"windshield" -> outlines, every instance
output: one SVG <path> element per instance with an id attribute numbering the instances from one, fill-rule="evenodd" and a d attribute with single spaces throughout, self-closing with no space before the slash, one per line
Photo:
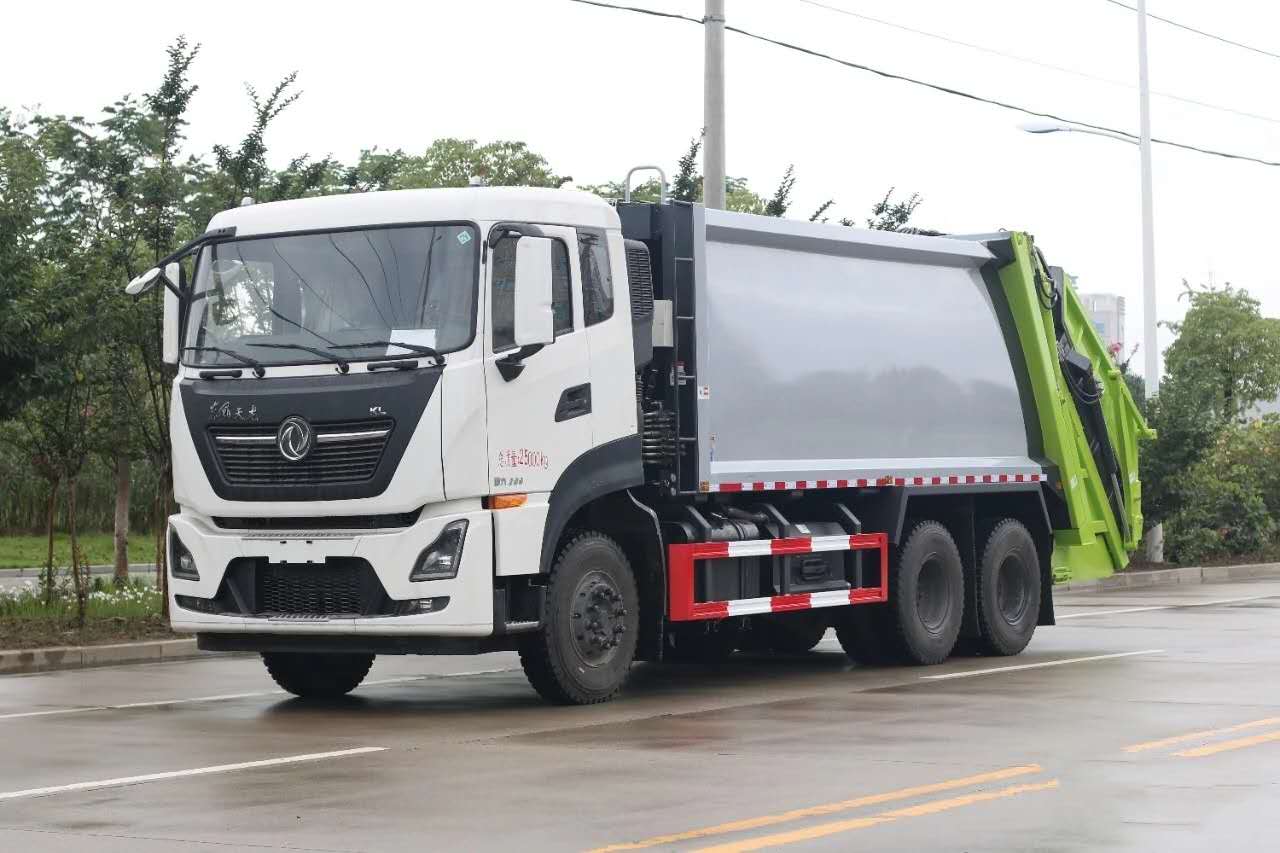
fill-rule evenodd
<path id="1" fill-rule="evenodd" d="M 238 240 L 213 244 L 201 250 L 196 269 L 186 336 L 186 363 L 199 366 L 240 364 L 233 354 L 245 355 L 265 365 L 325 362 L 324 353 L 332 352 L 332 359 L 370 359 L 407 352 L 384 344 L 390 340 L 447 352 L 467 347 L 473 337 L 479 242 L 473 226 L 458 224 L 429 226 L 390 227 Z M 373 341 L 384 342 L 381 346 L 351 347 Z"/>

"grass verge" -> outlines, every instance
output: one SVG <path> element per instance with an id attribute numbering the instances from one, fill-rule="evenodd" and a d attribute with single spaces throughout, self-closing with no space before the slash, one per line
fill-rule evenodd
<path id="1" fill-rule="evenodd" d="M 66 588 L 65 581 L 50 598 L 44 595 L 38 583 L 31 581 L 14 586 L 0 587 L 0 649 L 20 649 L 70 645 L 89 645 L 150 639 L 175 638 L 162 614 L 162 596 L 150 582 L 136 580 L 120 588 L 115 588 L 107 578 L 95 578 L 87 601 L 85 626 L 76 626 L 76 599 Z"/>
<path id="2" fill-rule="evenodd" d="M 0 568 L 30 568 L 44 566 L 47 555 L 47 536 L 19 534 L 15 535 L 0 535 Z M 114 544 L 112 533 L 91 532 L 79 535 L 81 546 L 89 565 L 109 565 L 114 563 Z M 150 534 L 131 534 L 129 538 L 129 559 L 131 563 L 143 563 L 154 562 L 155 554 L 154 537 Z M 55 565 L 66 566 L 70 564 L 70 537 L 65 533 L 56 533 L 55 538 Z"/>

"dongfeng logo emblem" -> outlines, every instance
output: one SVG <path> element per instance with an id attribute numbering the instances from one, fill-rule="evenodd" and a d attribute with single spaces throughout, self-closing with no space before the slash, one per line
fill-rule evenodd
<path id="1" fill-rule="evenodd" d="M 313 447 L 313 434 L 311 425 L 303 418 L 299 416 L 290 416 L 282 422 L 277 434 L 276 442 L 280 453 L 287 461 L 298 462 L 305 458 Z"/>

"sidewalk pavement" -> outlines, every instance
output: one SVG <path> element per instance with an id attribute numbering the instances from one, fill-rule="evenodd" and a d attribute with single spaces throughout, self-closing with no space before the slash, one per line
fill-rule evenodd
<path id="1" fill-rule="evenodd" d="M 1054 591 L 1099 591 L 1129 588 L 1139 588 L 1185 584 L 1215 583 L 1233 580 L 1275 576 L 1280 576 L 1280 563 L 1262 563 L 1241 565 L 1206 567 L 1190 567 L 1150 570 L 1130 570 L 1100 579 L 1054 584 Z"/>

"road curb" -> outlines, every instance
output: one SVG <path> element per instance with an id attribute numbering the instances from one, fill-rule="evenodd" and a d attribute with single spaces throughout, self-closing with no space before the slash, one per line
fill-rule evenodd
<path id="1" fill-rule="evenodd" d="M 0 651 L 0 676 L 138 663 L 185 660 L 215 654 L 198 650 L 194 638 L 85 646 L 57 647 Z"/>
<path id="2" fill-rule="evenodd" d="M 1055 591 L 1101 591 L 1131 588 L 1146 588 L 1159 586 L 1188 585 L 1275 576 L 1280 577 L 1280 562 L 1226 566 L 1190 567 L 1154 570 L 1130 571 L 1099 579 L 1070 582 L 1054 585 Z"/>

